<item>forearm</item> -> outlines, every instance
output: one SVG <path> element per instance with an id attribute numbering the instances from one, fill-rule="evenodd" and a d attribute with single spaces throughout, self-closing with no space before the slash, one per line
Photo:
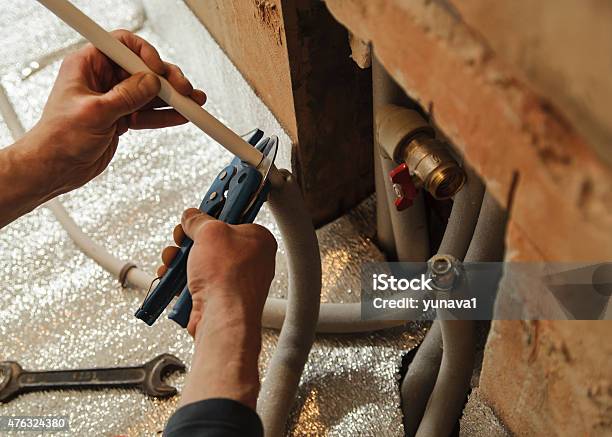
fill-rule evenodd
<path id="1" fill-rule="evenodd" d="M 51 176 L 51 163 L 42 159 L 37 152 L 38 145 L 35 132 L 29 133 L 12 145 L 0 150 L 0 229 L 20 216 L 27 213 L 56 195 L 54 188 L 56 184 Z"/>
<path id="2" fill-rule="evenodd" d="M 182 394 L 181 405 L 211 398 L 225 398 L 235 400 L 254 409 L 260 386 L 258 366 L 258 359 L 261 346 L 261 321 L 248 321 L 238 308 L 221 307 L 209 304 L 196 332 L 195 351 L 191 370 Z"/>

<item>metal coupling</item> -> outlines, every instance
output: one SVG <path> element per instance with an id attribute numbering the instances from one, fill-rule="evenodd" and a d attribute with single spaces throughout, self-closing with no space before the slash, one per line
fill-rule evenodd
<path id="1" fill-rule="evenodd" d="M 447 199 L 453 197 L 464 185 L 466 178 L 465 172 L 453 157 L 445 143 L 435 138 L 435 131 L 417 111 L 394 105 L 383 105 L 377 111 L 376 123 L 378 143 L 388 157 L 399 163 L 407 166 L 416 188 L 424 188 L 436 199 Z"/>
<path id="2" fill-rule="evenodd" d="M 432 281 L 432 285 L 435 290 L 446 292 L 452 291 L 462 275 L 463 271 L 462 263 L 458 259 L 451 255 L 436 254 L 427 262 L 428 270 L 427 275 Z"/>

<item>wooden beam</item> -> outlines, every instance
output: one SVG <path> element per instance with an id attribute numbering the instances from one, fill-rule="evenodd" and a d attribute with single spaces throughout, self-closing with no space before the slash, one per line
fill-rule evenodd
<path id="1" fill-rule="evenodd" d="M 321 224 L 333 219 L 356 204 L 371 192 L 373 187 L 371 77 L 370 70 L 362 70 L 352 61 L 347 30 L 334 20 L 322 1 L 315 0 L 185 0 L 258 95 L 275 115 L 293 142 L 292 169 L 299 181 L 309 209 L 316 224 Z"/>

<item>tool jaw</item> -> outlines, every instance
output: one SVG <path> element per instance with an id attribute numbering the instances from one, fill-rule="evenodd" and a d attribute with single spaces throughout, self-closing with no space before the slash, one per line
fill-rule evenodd
<path id="1" fill-rule="evenodd" d="M 151 396 L 158 397 L 169 397 L 174 395 L 178 392 L 176 388 L 165 383 L 163 379 L 170 374 L 178 371 L 181 372 L 185 371 L 186 367 L 178 358 L 170 354 L 161 354 L 144 365 L 145 375 L 142 386 L 143 391 Z"/>
<path id="2" fill-rule="evenodd" d="M 19 376 L 23 373 L 23 369 L 17 362 L 11 361 L 0 362 L 0 374 L 2 379 L 0 379 L 0 403 L 6 403 L 13 399 L 19 393 L 19 387 L 17 383 Z"/>

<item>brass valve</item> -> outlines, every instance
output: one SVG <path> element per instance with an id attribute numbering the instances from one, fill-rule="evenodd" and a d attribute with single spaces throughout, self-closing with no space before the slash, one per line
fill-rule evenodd
<path id="1" fill-rule="evenodd" d="M 388 157 L 399 163 L 403 163 L 407 165 L 416 187 L 424 187 L 435 199 L 447 199 L 453 197 L 464 185 L 466 178 L 465 173 L 451 154 L 447 146 L 441 141 L 435 138 L 434 130 L 421 116 L 417 111 L 393 105 L 384 105 L 377 109 L 376 119 L 378 143 Z"/>
<path id="2" fill-rule="evenodd" d="M 462 187 L 466 179 L 464 171 L 453 158 L 444 144 L 434 138 L 421 134 L 414 138 L 406 145 L 402 149 L 402 160 L 405 162 L 412 173 L 424 188 L 436 199 L 447 199 L 453 197 Z"/>

